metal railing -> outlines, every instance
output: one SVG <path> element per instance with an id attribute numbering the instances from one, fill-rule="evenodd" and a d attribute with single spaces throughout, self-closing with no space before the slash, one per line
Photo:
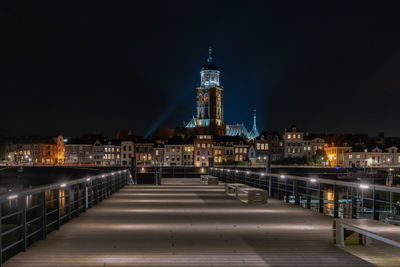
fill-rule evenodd
<path id="1" fill-rule="evenodd" d="M 329 215 L 338 218 L 368 218 L 378 220 L 383 220 L 390 215 L 400 215 L 400 188 L 369 184 L 366 184 L 314 177 L 305 177 L 282 174 L 274 174 L 261 171 L 257 172 L 245 170 L 213 167 L 209 169 L 209 174 L 219 177 L 221 181 L 229 183 L 240 183 L 267 190 L 269 196 L 275 198 Z"/>
<path id="2" fill-rule="evenodd" d="M 45 239 L 47 235 L 83 212 L 106 199 L 130 182 L 131 178 L 131 173 L 127 170 L 121 170 L 75 180 L 63 183 L 42 186 L 16 193 L 11 193 L 0 196 L 0 267 L 4 261 L 22 251 L 26 251 L 27 247 L 38 240 Z"/>

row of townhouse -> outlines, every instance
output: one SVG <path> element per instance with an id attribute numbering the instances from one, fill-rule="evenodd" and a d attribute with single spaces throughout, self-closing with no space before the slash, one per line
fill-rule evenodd
<path id="1" fill-rule="evenodd" d="M 8 160 L 10 163 L 23 164 L 52 165 L 60 165 L 64 164 L 65 154 L 64 140 L 62 136 L 49 137 L 35 136 L 25 136 L 23 137 L 15 138 L 12 145 L 9 147 L 7 155 Z"/>
<path id="2" fill-rule="evenodd" d="M 310 160 L 318 151 L 323 151 L 325 147 L 325 140 L 322 138 L 315 135 L 312 135 L 308 133 L 305 133 L 294 125 L 285 130 L 284 137 L 283 136 L 284 144 L 284 157 L 287 158 L 305 157 Z"/>
<path id="3" fill-rule="evenodd" d="M 386 148 L 377 146 L 371 149 L 366 148 L 362 150 L 351 148 L 343 154 L 343 167 L 348 168 L 356 168 L 379 167 L 386 167 L 384 166 L 392 167 L 396 167 L 400 166 L 400 154 L 396 146 L 391 146 Z"/>

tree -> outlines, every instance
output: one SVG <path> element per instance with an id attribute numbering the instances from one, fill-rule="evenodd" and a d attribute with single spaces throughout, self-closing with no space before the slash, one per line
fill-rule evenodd
<path id="1" fill-rule="evenodd" d="M 326 154 L 324 150 L 317 150 L 315 155 L 313 157 L 313 163 L 318 164 L 316 165 L 321 165 L 323 161 L 325 161 L 327 158 Z"/>

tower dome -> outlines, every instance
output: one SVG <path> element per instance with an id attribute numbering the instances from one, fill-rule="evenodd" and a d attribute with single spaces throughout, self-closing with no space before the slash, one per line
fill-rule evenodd
<path id="1" fill-rule="evenodd" d="M 201 86 L 206 88 L 218 86 L 220 85 L 219 79 L 220 71 L 219 71 L 217 66 L 214 64 L 212 56 L 212 50 L 210 46 L 209 48 L 209 55 L 207 59 L 207 62 L 200 72 L 201 76 Z"/>

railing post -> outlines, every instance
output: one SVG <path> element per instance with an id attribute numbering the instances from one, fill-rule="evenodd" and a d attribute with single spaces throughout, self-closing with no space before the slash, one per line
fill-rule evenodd
<path id="1" fill-rule="evenodd" d="M 268 188 L 268 193 L 269 197 L 272 197 L 272 177 L 273 176 L 269 175 Z"/>
<path id="2" fill-rule="evenodd" d="M 60 196 L 60 189 L 54 189 L 57 201 L 57 220 L 56 229 L 60 229 L 60 203 L 61 205 Z"/>
<path id="3" fill-rule="evenodd" d="M 306 184 L 306 207 L 307 209 L 311 209 L 311 198 L 310 191 L 311 193 L 310 186 L 310 182 L 307 181 Z"/>
<path id="4" fill-rule="evenodd" d="M 378 220 L 379 222 L 379 214 L 377 202 L 377 194 L 374 186 L 372 190 L 373 196 L 373 218 L 374 220 Z"/>
<path id="5" fill-rule="evenodd" d="M 294 179 L 293 182 L 293 188 L 295 199 L 295 205 L 300 205 L 299 193 L 298 190 L 299 192 L 298 184 L 298 180 Z"/>
<path id="6" fill-rule="evenodd" d="M 320 182 L 319 187 L 319 213 L 324 213 L 324 195 L 323 188 Z"/>
<path id="7" fill-rule="evenodd" d="M 357 214 L 357 206 L 358 192 L 357 188 L 355 188 L 351 187 L 351 218 L 353 219 L 357 219 L 358 215 Z"/>
<path id="8" fill-rule="evenodd" d="M 71 191 L 72 193 L 71 186 L 72 188 L 71 184 L 68 188 L 68 210 L 67 208 L 68 216 L 68 222 L 72 221 L 71 220 L 72 200 L 72 195 Z"/>
<path id="9" fill-rule="evenodd" d="M 0 267 L 2 266 L 2 259 L 3 261 L 2 252 L 3 248 L 2 243 L 2 204 L 0 201 Z"/>
<path id="10" fill-rule="evenodd" d="M 42 232 L 41 239 L 45 240 L 47 233 L 47 221 L 46 216 L 47 212 L 46 207 L 46 191 L 45 191 L 41 193 L 42 195 L 42 228 Z"/>
<path id="11" fill-rule="evenodd" d="M 22 211 L 21 216 L 21 223 L 20 221 L 22 228 L 21 227 L 22 232 L 21 235 L 23 239 L 21 246 L 21 251 L 26 251 L 27 246 L 26 237 L 26 200 L 27 196 L 24 194 L 22 194 L 18 200 L 19 202 L 20 200 L 19 207 Z"/>
<path id="12" fill-rule="evenodd" d="M 290 199 L 288 188 L 288 179 L 285 179 L 285 193 L 284 191 L 285 197 L 285 202 L 288 203 L 289 203 Z M 279 200 L 280 196 L 278 196 L 278 198 Z M 280 195 L 280 193 L 278 194 Z"/>
<path id="13" fill-rule="evenodd" d="M 334 218 L 339 218 L 339 198 L 338 187 L 335 183 L 333 186 L 334 200 Z"/>

